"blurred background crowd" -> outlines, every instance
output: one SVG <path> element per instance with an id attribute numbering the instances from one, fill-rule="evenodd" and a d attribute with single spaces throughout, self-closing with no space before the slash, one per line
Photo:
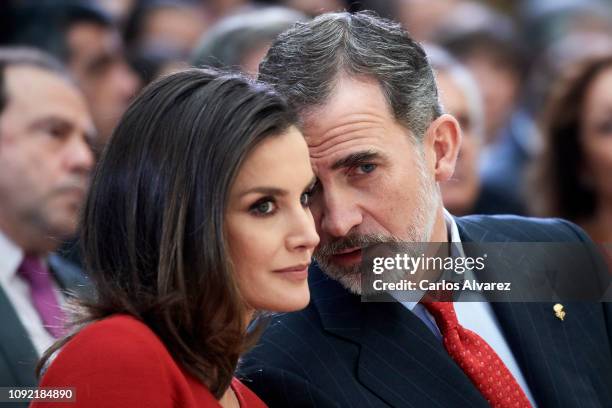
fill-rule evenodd
<path id="1" fill-rule="evenodd" d="M 612 242 L 612 134 L 612 100 L 605 88 L 612 85 L 612 2 L 601 0 L 526 0 L 518 1 L 416 0 L 131 0 L 48 1 L 13 0 L 0 3 L 0 40 L 3 46 L 34 46 L 60 58 L 84 94 L 98 135 L 94 146 L 99 153 L 132 97 L 153 79 L 183 67 L 208 65 L 237 69 L 256 76 L 257 66 L 274 37 L 294 23 L 327 11 L 369 9 L 402 23 L 412 36 L 427 46 L 432 62 L 437 69 L 442 101 L 447 111 L 457 116 L 463 126 L 464 142 L 455 179 L 442 187 L 447 208 L 456 215 L 474 213 L 507 213 L 565 217 L 582 225 L 596 241 Z"/>
<path id="2" fill-rule="evenodd" d="M 424 44 L 437 73 L 443 106 L 460 120 L 465 135 L 455 178 L 442 187 L 445 204 L 452 214 L 495 213 L 564 217 L 578 223 L 598 242 L 612 242 L 612 93 L 606 91 L 612 84 L 612 2 L 603 0 L 524 0 L 520 1 L 416 0 L 104 0 L 75 1 L 12 0 L 0 3 L 0 41 L 2 46 L 32 46 L 52 54 L 63 63 L 85 96 L 97 134 L 93 147 L 98 154 L 133 96 L 155 78 L 184 67 L 209 65 L 239 70 L 256 76 L 258 64 L 276 35 L 297 22 L 327 11 L 369 9 L 403 24 L 412 36 Z"/>

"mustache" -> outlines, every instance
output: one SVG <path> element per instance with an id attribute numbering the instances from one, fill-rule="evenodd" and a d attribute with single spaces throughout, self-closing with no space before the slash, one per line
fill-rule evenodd
<path id="1" fill-rule="evenodd" d="M 329 257 L 337 253 L 337 252 L 352 248 L 363 248 L 379 244 L 402 242 L 397 238 L 392 236 L 380 234 L 351 234 L 346 236 L 318 246 L 314 253 L 314 256 L 319 257 Z"/>
<path id="2" fill-rule="evenodd" d="M 70 192 L 76 190 L 83 191 L 81 192 L 86 193 L 89 187 L 90 181 L 89 177 L 84 177 L 74 176 L 64 180 L 56 185 L 53 189 L 53 194 L 61 194 L 66 192 Z"/>

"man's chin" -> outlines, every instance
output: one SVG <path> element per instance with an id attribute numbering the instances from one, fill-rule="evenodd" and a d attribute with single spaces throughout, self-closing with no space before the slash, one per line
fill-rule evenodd
<path id="1" fill-rule="evenodd" d="M 361 281 L 360 264 L 357 264 L 351 267 L 343 267 L 334 263 L 329 260 L 324 261 L 317 259 L 322 271 L 330 278 L 338 282 L 350 292 L 357 295 L 361 295 Z"/>

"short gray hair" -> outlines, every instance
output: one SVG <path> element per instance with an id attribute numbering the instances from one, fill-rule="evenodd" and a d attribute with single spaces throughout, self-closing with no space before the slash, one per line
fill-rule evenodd
<path id="1" fill-rule="evenodd" d="M 298 23 L 279 36 L 260 65 L 260 78 L 274 85 L 279 92 L 284 95 L 298 112 L 305 113 L 314 108 L 322 106 L 329 98 L 339 74 L 362 75 L 372 77 L 378 81 L 396 119 L 413 133 L 417 142 L 421 141 L 430 123 L 442 113 L 433 72 L 422 47 L 412 39 L 400 25 L 370 12 L 354 13 L 341 12 L 324 14 L 309 22 Z"/>
<path id="2" fill-rule="evenodd" d="M 308 20 L 306 15 L 291 9 L 279 7 L 268 7 L 270 8 L 257 9 L 227 17 L 221 20 L 202 36 L 199 44 L 192 55 L 192 64 L 197 67 L 210 66 L 221 68 L 233 68 L 241 66 L 244 57 L 252 50 L 264 44 L 271 43 L 278 35 L 292 26 L 295 22 Z"/>

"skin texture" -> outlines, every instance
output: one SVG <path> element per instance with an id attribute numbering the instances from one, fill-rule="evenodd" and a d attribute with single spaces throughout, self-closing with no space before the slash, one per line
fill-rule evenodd
<path id="1" fill-rule="evenodd" d="M 437 183 L 448 179 L 453 173 L 461 137 L 458 124 L 451 115 L 443 115 L 430 124 L 421 146 L 415 146 L 409 130 L 396 121 L 377 82 L 370 78 L 341 75 L 337 80 L 335 88 L 327 102 L 322 106 L 306 114 L 304 132 L 308 146 L 313 170 L 320 182 L 314 193 L 311 207 L 321 242 L 314 256 L 326 272 L 354 293 L 361 293 L 361 279 L 358 271 L 363 248 L 376 243 L 397 241 L 412 242 L 447 242 L 447 236 L 441 200 Z"/>
<path id="2" fill-rule="evenodd" d="M 77 81 L 87 100 L 96 128 L 101 136 L 100 143 L 105 144 L 110 136 L 116 124 L 140 86 L 139 79 L 127 64 L 123 56 L 121 41 L 118 33 L 108 28 L 99 25 L 88 23 L 81 23 L 73 26 L 68 33 L 67 39 L 71 53 L 68 67 Z"/>
<path id="3" fill-rule="evenodd" d="M 582 224 L 597 242 L 611 242 L 612 236 L 610 229 L 612 222 L 612 184 L 610 176 L 612 172 L 612 96 L 609 91 L 612 86 L 612 68 L 608 68 L 597 75 L 587 90 L 581 114 L 581 126 L 580 139 L 583 151 L 584 159 L 583 179 L 596 193 L 597 199 L 595 216 L 590 220 L 584 220 Z"/>
<path id="4" fill-rule="evenodd" d="M 84 98 L 74 85 L 56 74 L 38 68 L 22 66 L 13 66 L 6 69 L 6 89 L 9 102 L 0 117 L 0 229 L 28 253 L 45 253 L 56 248 L 62 241 L 76 231 L 78 213 L 89 185 L 89 175 L 94 163 L 94 158 L 90 146 L 93 141 L 93 126 Z"/>
<path id="5" fill-rule="evenodd" d="M 310 192 L 314 178 L 308 159 L 308 151 L 302 135 L 296 128 L 292 127 L 284 134 L 266 138 L 251 152 L 242 166 L 231 190 L 226 217 L 226 232 L 230 248 L 230 252 L 241 293 L 251 309 L 285 312 L 301 309 L 308 304 L 310 297 L 307 281 L 307 268 L 313 251 L 319 240 L 309 207 Z M 292 267 L 293 271 L 280 271 Z"/>
<path id="6" fill-rule="evenodd" d="M 465 94 L 448 73 L 441 72 L 437 76 L 437 83 L 440 90 L 441 101 L 446 111 L 455 117 L 460 124 L 463 136 L 455 171 L 452 178 L 448 181 L 440 185 L 444 205 L 452 214 L 461 215 L 469 213 L 474 207 L 480 191 L 480 179 L 478 171 L 478 163 L 481 147 L 481 142 L 479 136 L 475 134 L 474 124 L 471 119 L 468 99 Z"/>

